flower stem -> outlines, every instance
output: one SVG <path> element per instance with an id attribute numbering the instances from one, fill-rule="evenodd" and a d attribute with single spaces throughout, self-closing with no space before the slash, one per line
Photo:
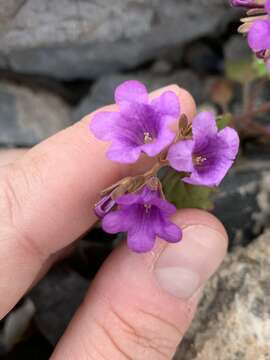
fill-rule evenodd
<path id="1" fill-rule="evenodd" d="M 240 123 L 245 122 L 246 122 L 246 120 L 270 111 L 270 101 L 268 101 L 256 109 L 246 112 L 244 114 L 237 116 L 236 115 L 233 119 L 235 123 L 240 122 Z"/>
<path id="2" fill-rule="evenodd" d="M 151 169 L 144 174 L 145 178 L 148 179 L 152 177 L 157 175 L 158 171 L 163 167 L 167 165 L 168 165 L 168 164 L 167 160 L 162 160 L 164 161 L 160 161 L 155 164 Z"/>

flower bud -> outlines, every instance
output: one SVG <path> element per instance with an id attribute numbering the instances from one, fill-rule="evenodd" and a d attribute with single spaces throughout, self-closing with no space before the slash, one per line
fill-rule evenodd
<path id="1" fill-rule="evenodd" d="M 115 201 L 111 198 L 111 195 L 106 195 L 108 196 L 105 196 L 95 205 L 94 210 L 95 213 L 98 218 L 102 219 L 106 214 L 110 212 L 115 205 Z"/>
<path id="2" fill-rule="evenodd" d="M 264 6 L 264 2 L 261 0 L 230 0 L 231 6 L 238 7 L 255 8 L 263 8 Z"/>

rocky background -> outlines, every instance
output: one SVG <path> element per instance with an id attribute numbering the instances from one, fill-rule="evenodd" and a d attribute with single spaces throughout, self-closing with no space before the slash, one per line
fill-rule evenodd
<path id="1" fill-rule="evenodd" d="M 142 80 L 151 89 L 172 83 L 176 83 L 190 91 L 200 107 L 209 107 L 218 112 L 222 103 L 214 95 L 213 86 L 224 77 L 225 62 L 228 58 L 245 56 L 245 40 L 235 35 L 240 13 L 229 7 L 226 0 L 0 0 L 0 147 L 29 147 L 78 120 L 84 115 L 102 105 L 112 102 L 113 90 L 122 80 L 134 78 Z M 227 226 L 231 240 L 231 251 L 219 273 L 212 279 L 206 290 L 196 320 L 175 357 L 176 360 L 270 360 L 270 232 L 267 228 L 270 216 L 270 153 L 267 146 L 259 146 L 253 138 L 244 140 L 242 155 L 236 167 L 225 181 L 216 197 L 213 211 Z M 48 274 L 16 307 L 0 324 L 0 359 L 48 359 L 53 348 L 82 299 L 91 279 L 114 246 L 116 240 L 107 238 L 104 242 L 100 241 L 100 230 L 95 230 L 82 239 L 72 257 L 53 268 Z M 231 100 L 233 110 L 237 112 L 241 106 L 239 99 L 240 85 L 236 83 L 232 85 L 235 91 Z M 269 97 L 270 89 L 262 96 Z"/>

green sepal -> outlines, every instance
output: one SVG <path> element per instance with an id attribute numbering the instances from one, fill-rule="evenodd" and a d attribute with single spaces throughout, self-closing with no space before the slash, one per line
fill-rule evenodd
<path id="1" fill-rule="evenodd" d="M 167 200 L 175 205 L 178 209 L 187 208 L 196 208 L 200 209 L 209 210 L 213 208 L 212 196 L 217 190 L 213 188 L 199 186 L 195 186 L 185 183 L 180 179 L 186 176 L 170 168 L 167 171 L 167 175 L 163 177 L 162 183 L 163 187 L 163 191 Z"/>

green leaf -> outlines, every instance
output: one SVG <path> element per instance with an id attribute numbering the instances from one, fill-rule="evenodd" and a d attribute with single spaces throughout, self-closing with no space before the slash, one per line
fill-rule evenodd
<path id="1" fill-rule="evenodd" d="M 270 77 L 270 73 L 264 60 L 263 59 L 259 59 L 256 57 L 254 57 L 253 63 L 253 67 L 255 74 L 256 72 L 257 78 L 259 78 Z"/>
<path id="2" fill-rule="evenodd" d="M 163 190 L 167 200 L 174 204 L 178 209 L 185 208 L 197 208 L 202 209 L 209 210 L 213 208 L 212 197 L 216 190 L 216 189 L 205 187 L 199 186 L 195 186 L 182 182 L 181 179 L 182 175 L 174 170 L 169 168 L 167 175 L 164 177 L 162 182 L 163 186 Z"/>
<path id="3" fill-rule="evenodd" d="M 232 120 L 232 115 L 228 113 L 226 114 L 224 114 L 218 117 L 217 116 L 217 121 L 216 121 L 218 129 L 221 130 L 230 125 L 230 124 Z"/>

